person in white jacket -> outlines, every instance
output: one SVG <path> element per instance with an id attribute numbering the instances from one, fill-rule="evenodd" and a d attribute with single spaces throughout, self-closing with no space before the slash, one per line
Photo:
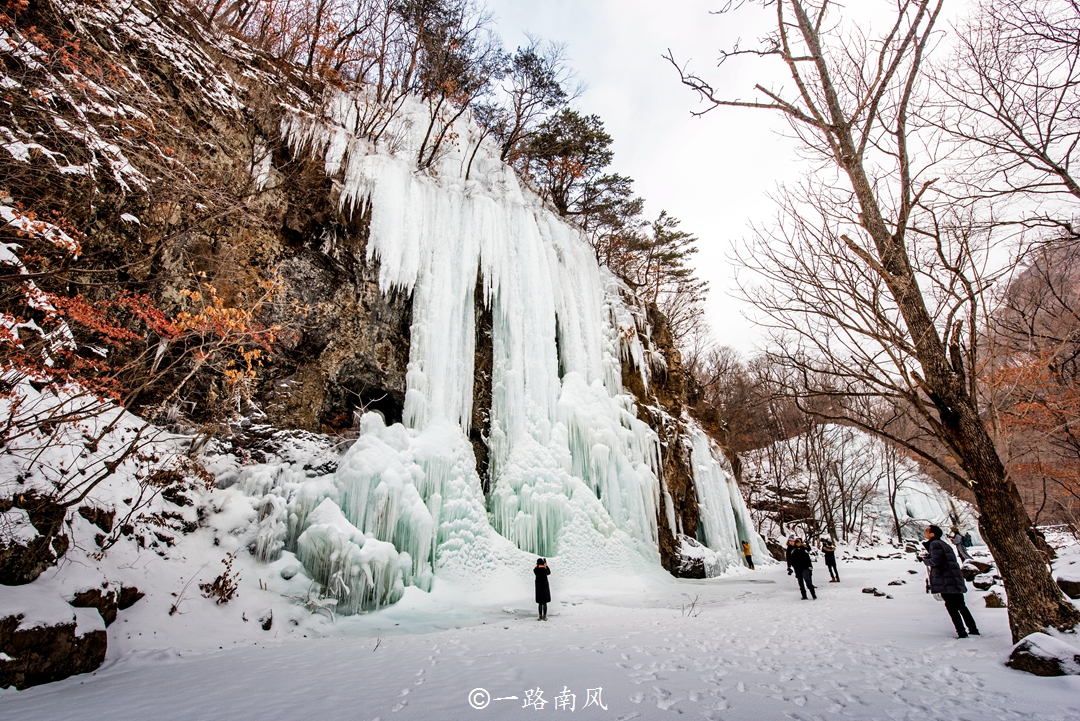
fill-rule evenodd
<path id="1" fill-rule="evenodd" d="M 958 558 L 961 560 L 961 564 L 966 561 L 971 560 L 971 557 L 964 544 L 964 537 L 960 532 L 957 526 L 952 526 L 950 539 L 957 551 Z"/>

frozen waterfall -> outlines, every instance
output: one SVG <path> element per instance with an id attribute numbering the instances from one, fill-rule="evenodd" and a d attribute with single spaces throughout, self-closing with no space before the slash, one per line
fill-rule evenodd
<path id="1" fill-rule="evenodd" d="M 400 290 L 412 295 L 411 342 L 403 423 L 387 427 L 376 413 L 363 416 L 360 436 L 331 476 L 303 480 L 283 470 L 247 469 L 244 489 L 262 498 L 256 555 L 270 561 L 284 550 L 296 553 L 310 577 L 336 598 L 339 612 L 350 613 L 394 602 L 406 584 L 429 590 L 434 576 L 476 581 L 502 573 L 527 574 L 535 555 L 552 556 L 564 575 L 636 574 L 643 565 L 658 567 L 658 527 L 660 447 L 656 433 L 636 416 L 634 399 L 622 388 L 622 362 L 630 359 L 647 383 L 648 371 L 633 314 L 623 301 L 624 286 L 599 264 L 580 233 L 553 214 L 489 148 L 481 147 L 473 166 L 473 179 L 463 180 L 463 166 L 478 130 L 470 123 L 460 123 L 457 146 L 450 147 L 432 174 L 416 172 L 409 128 L 425 124 L 402 119 L 397 153 L 382 152 L 354 135 L 359 98 L 339 92 L 318 117 L 295 111 L 282 122 L 283 136 L 295 154 L 311 153 L 340 184 L 339 201 L 344 212 L 371 212 L 366 261 L 378 261 L 382 291 Z M 764 556 L 737 488 L 702 434 L 694 441 L 694 466 L 707 546 L 731 563 L 741 559 L 738 540 L 749 537 Z M 491 311 L 493 359 L 489 443 L 490 491 L 485 498 L 467 434 L 472 416 L 476 304 Z M 423 115 L 427 109 L 416 103 L 408 112 Z M 479 275 L 483 294 L 475 296 Z"/>

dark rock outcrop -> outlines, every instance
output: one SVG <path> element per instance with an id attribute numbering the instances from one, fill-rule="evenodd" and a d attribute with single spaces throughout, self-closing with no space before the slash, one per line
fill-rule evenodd
<path id="1" fill-rule="evenodd" d="M 0 500 L 0 511 L 22 510 L 32 529 L 25 529 L 29 533 L 0 540 L 0 585 L 14 586 L 30 583 L 56 563 L 57 559 L 65 553 L 69 544 L 69 539 L 61 533 L 67 509 L 48 496 L 42 496 L 32 491 L 17 494 L 10 498 Z"/>
<path id="2" fill-rule="evenodd" d="M 691 462 L 691 450 L 688 438 L 689 433 L 681 419 L 687 409 L 689 386 L 694 382 L 682 365 L 681 355 L 676 348 L 666 319 L 653 303 L 646 307 L 646 321 L 651 331 L 651 336 L 643 341 L 648 351 L 658 355 L 661 361 L 652 367 L 648 388 L 643 383 L 640 370 L 624 361 L 622 371 L 623 387 L 638 400 L 638 416 L 652 427 L 659 437 L 661 449 L 661 477 L 667 493 L 661 493 L 658 511 L 659 550 L 662 566 L 675 576 L 703 578 L 702 559 L 684 558 L 680 553 L 679 535 L 696 538 L 699 526 L 699 512 Z M 670 529 L 667 520 L 669 497 L 676 528 Z"/>
<path id="3" fill-rule="evenodd" d="M 1067 596 L 1071 599 L 1080 599 L 1080 582 L 1071 580 L 1066 580 L 1060 577 L 1056 579 L 1056 583 Z"/>
<path id="4" fill-rule="evenodd" d="M 110 588 L 107 583 L 104 588 L 93 588 L 84 590 L 77 593 L 69 600 L 71 606 L 79 608 L 93 608 L 97 609 L 106 627 L 112 624 L 116 619 L 118 610 L 119 592 L 114 588 Z"/>
<path id="5" fill-rule="evenodd" d="M 67 622 L 24 628 L 20 625 L 23 614 L 0 618 L 0 651 L 6 658 L 0 659 L 0 687 L 14 687 L 19 689 L 63 679 L 76 674 L 89 672 L 98 668 L 104 660 L 107 647 L 107 635 L 102 627 L 83 632 L 73 618 Z"/>
<path id="6" fill-rule="evenodd" d="M 778 561 L 784 561 L 786 558 L 785 547 L 779 543 L 771 539 L 766 539 L 766 546 L 771 556 Z"/>
<path id="7" fill-rule="evenodd" d="M 485 496 L 490 492 L 489 457 L 488 435 L 490 430 L 492 395 L 492 378 L 494 353 L 492 333 L 493 327 L 492 310 L 483 297 L 483 286 L 482 277 L 478 275 L 474 296 L 476 338 L 475 342 L 473 384 L 473 401 L 469 437 L 474 453 L 476 467 Z"/>
<path id="8" fill-rule="evenodd" d="M 117 608 L 120 610 L 125 610 L 129 608 L 146 595 L 136 587 L 121 586 L 117 601 Z"/>
<path id="9" fill-rule="evenodd" d="M 97 506 L 85 505 L 79 507 L 78 511 L 81 516 L 91 523 L 100 528 L 103 532 L 108 533 L 112 530 L 115 517 L 115 510 L 107 510 Z"/>

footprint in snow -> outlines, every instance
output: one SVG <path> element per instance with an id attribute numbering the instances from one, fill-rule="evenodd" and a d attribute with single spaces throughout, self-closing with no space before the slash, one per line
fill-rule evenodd
<path id="1" fill-rule="evenodd" d="M 673 696 L 670 691 L 659 687 L 653 687 L 653 695 L 656 701 L 657 708 L 661 710 L 668 710 L 673 706 L 681 701 L 682 698 Z"/>
<path id="2" fill-rule="evenodd" d="M 407 706 L 408 702 L 407 700 L 403 700 L 403 701 L 395 705 L 391 710 L 393 712 L 399 711 Z"/>

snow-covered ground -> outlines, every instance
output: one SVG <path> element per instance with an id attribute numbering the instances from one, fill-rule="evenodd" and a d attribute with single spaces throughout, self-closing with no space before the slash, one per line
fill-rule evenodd
<path id="1" fill-rule="evenodd" d="M 253 618 L 248 634 L 219 635 L 203 624 L 158 644 L 149 628 L 169 628 L 163 600 L 133 608 L 109 629 L 109 657 L 99 672 L 24 691 L 0 691 L 0 716 L 19 720 L 272 719 L 439 720 L 525 718 L 538 710 L 558 714 L 571 710 L 555 706 L 564 689 L 575 695 L 573 713 L 599 719 L 659 719 L 675 713 L 708 719 L 909 719 L 955 721 L 997 719 L 1080 719 L 1080 678 L 1037 678 L 1002 665 L 1011 646 L 1005 610 L 983 608 L 980 591 L 967 596 L 983 636 L 957 640 L 942 604 L 923 592 L 923 568 L 909 557 L 902 560 L 851 561 L 840 564 L 841 584 L 829 584 L 824 568 L 818 565 L 819 601 L 803 601 L 781 565 L 699 581 L 656 578 L 615 587 L 565 586 L 556 567 L 551 578 L 555 600 L 546 623 L 537 622 L 527 593 L 511 604 L 478 595 L 464 600 L 435 588 L 430 595 L 412 587 L 398 604 L 378 612 L 325 623 L 320 638 L 260 630 Z M 215 612 L 253 617 L 260 599 L 241 596 Z M 469 705 L 474 689 L 485 689 L 491 700 L 480 710 Z M 541 690 L 544 708 L 523 707 L 529 691 Z M 868 585 L 889 592 L 892 599 L 861 593 Z M 598 689 L 603 706 L 587 705 L 589 689 Z"/>

